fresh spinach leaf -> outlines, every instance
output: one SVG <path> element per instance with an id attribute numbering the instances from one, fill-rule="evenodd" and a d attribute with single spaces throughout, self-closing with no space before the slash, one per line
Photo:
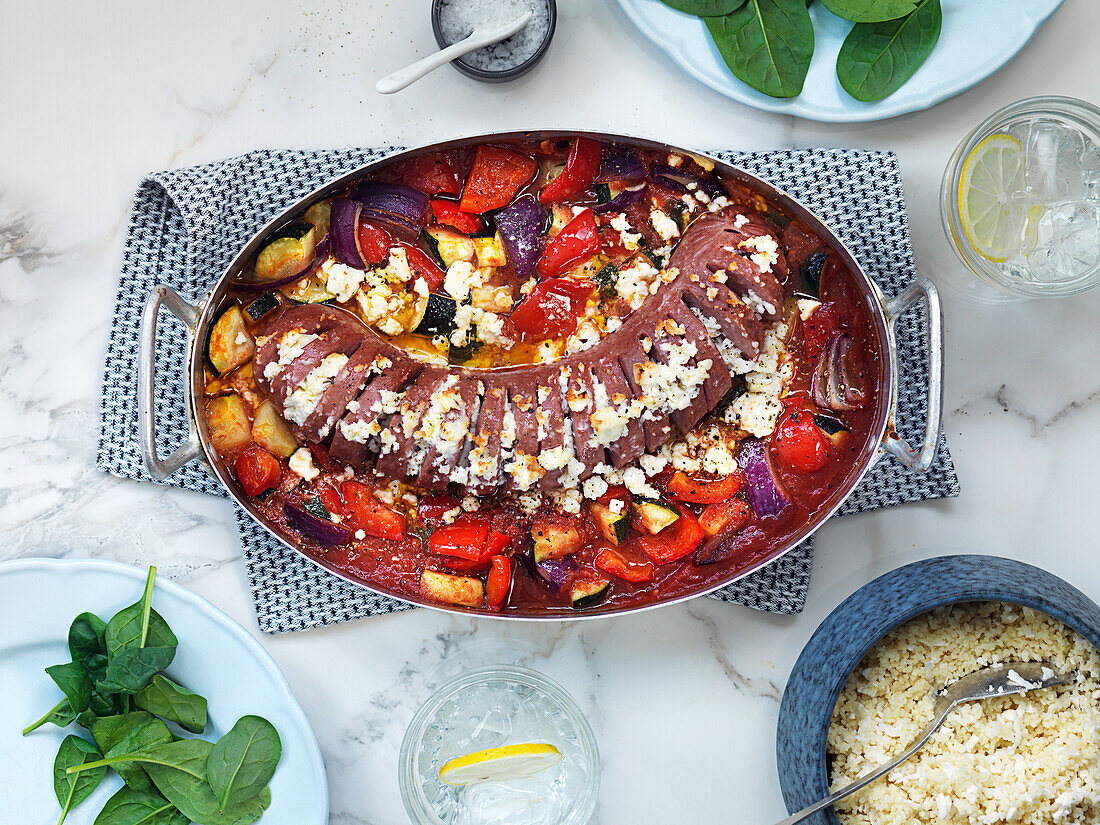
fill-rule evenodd
<path id="1" fill-rule="evenodd" d="M 189 825 L 190 821 L 170 803 L 158 794 L 136 791 L 128 787 L 123 787 L 109 799 L 95 821 L 93 825 Z"/>
<path id="2" fill-rule="evenodd" d="M 842 87 L 855 99 L 865 102 L 877 101 L 888 97 L 904 84 L 928 57 L 939 38 L 942 20 L 942 14 L 939 0 L 921 0 L 919 6 L 905 18 L 877 23 L 857 23 L 843 42 L 837 60 L 837 74 Z"/>
<path id="3" fill-rule="evenodd" d="M 274 773 L 281 756 L 281 741 L 275 728 L 269 721 L 261 717 L 248 715 L 240 718 L 236 723 L 213 747 L 207 761 L 207 776 L 222 808 L 252 798 L 267 785 Z"/>
<path id="4" fill-rule="evenodd" d="M 172 733 L 163 721 L 144 711 L 137 711 L 117 716 L 98 719 L 91 729 L 93 737 L 106 758 L 141 751 L 147 748 L 173 741 Z M 115 764 L 114 768 L 128 786 L 138 791 L 151 791 L 154 787 L 148 775 L 140 764 L 130 762 Z"/>
<path id="5" fill-rule="evenodd" d="M 825 7 L 834 14 L 844 19 L 856 22 L 879 22 L 896 19 L 908 15 L 919 5 L 920 0 L 822 0 Z"/>
<path id="6" fill-rule="evenodd" d="M 748 0 L 740 9 L 722 16 L 705 18 L 706 25 L 725 62 L 735 76 L 751 87 L 772 97 L 783 98 L 794 97 L 801 93 L 814 49 L 814 32 L 804 0 Z"/>
<path id="7" fill-rule="evenodd" d="M 68 699 L 64 698 L 40 718 L 26 727 L 21 734 L 25 736 L 45 724 L 49 723 L 64 728 L 76 720 L 79 714 L 70 707 Z"/>
<path id="8" fill-rule="evenodd" d="M 151 567 L 147 579 L 145 590 L 141 599 L 134 604 L 122 609 L 108 621 L 105 633 L 105 640 L 108 657 L 113 661 L 120 652 L 127 649 L 150 646 L 174 648 L 178 646 L 178 639 L 165 621 L 151 606 L 156 567 Z"/>
<path id="9" fill-rule="evenodd" d="M 137 706 L 151 713 L 178 724 L 185 729 L 193 733 L 201 733 L 205 728 L 207 720 L 207 700 L 200 695 L 187 690 L 164 676 L 156 675 L 148 686 L 144 688 L 135 695 L 134 699 Z"/>
<path id="10" fill-rule="evenodd" d="M 98 680 L 93 686 L 89 709 L 98 717 L 110 717 L 129 712 L 128 695 L 102 689 Z"/>
<path id="11" fill-rule="evenodd" d="M 661 0 L 667 5 L 677 10 L 699 16 L 717 16 L 731 13 L 744 4 L 747 0 Z"/>
<path id="12" fill-rule="evenodd" d="M 67 772 L 68 768 L 97 760 L 101 755 L 94 745 L 81 737 L 69 735 L 62 742 L 55 758 L 53 770 L 55 793 L 62 810 L 58 825 L 62 824 L 70 811 L 86 799 L 98 786 L 106 774 L 106 767 L 71 774 Z"/>
<path id="13" fill-rule="evenodd" d="M 92 666 L 88 664 L 89 657 L 96 655 L 106 655 L 105 635 L 106 623 L 98 616 L 92 613 L 86 612 L 77 616 L 71 624 L 68 634 L 68 647 L 73 661 L 83 663 L 91 670 Z"/>
<path id="14" fill-rule="evenodd" d="M 82 663 L 74 661 L 69 663 L 47 667 L 45 671 L 60 689 L 68 701 L 69 706 L 77 715 L 87 709 L 90 701 L 92 689 L 92 683 L 87 670 Z"/>
<path id="15" fill-rule="evenodd" d="M 174 657 L 176 648 L 172 646 L 152 646 L 123 649 L 111 660 L 102 678 L 97 684 L 101 692 L 136 693 L 151 683 L 153 676 L 168 667 Z"/>

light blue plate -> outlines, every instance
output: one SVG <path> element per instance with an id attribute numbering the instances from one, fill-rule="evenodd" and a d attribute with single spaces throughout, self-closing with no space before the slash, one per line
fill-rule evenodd
<path id="1" fill-rule="evenodd" d="M 722 59 L 701 18 L 678 12 L 658 0 L 618 0 L 622 9 L 643 34 L 661 48 L 688 73 L 720 93 L 755 108 L 826 122 L 866 122 L 918 111 L 964 91 L 996 72 L 1016 55 L 1064 0 L 942 0 L 943 22 L 940 39 L 929 58 L 905 85 L 887 99 L 874 103 L 862 103 L 848 96 L 836 78 L 835 63 L 840 46 L 853 24 L 831 14 L 817 1 L 810 9 L 815 31 L 815 51 L 802 94 L 794 99 L 774 99 L 756 91 L 734 77 Z"/>
<path id="2" fill-rule="evenodd" d="M 0 563 L 0 683 L 5 694 L 0 706 L 0 795 L 5 813 L 0 813 L 0 822 L 17 821 L 5 817 L 17 810 L 19 823 L 54 823 L 61 812 L 53 792 L 52 767 L 57 748 L 66 733 L 82 733 L 76 724 L 64 732 L 49 724 L 23 738 L 20 731 L 56 703 L 61 695 L 42 668 L 69 660 L 66 641 L 69 624 L 78 613 L 88 610 L 108 620 L 117 610 L 140 599 L 147 571 L 107 561 L 34 559 Z M 174 679 L 209 699 L 210 720 L 203 738 L 215 740 L 245 714 L 263 715 L 273 723 L 282 739 L 283 755 L 271 783 L 272 803 L 259 825 L 325 825 L 328 820 L 328 791 L 323 762 L 314 734 L 273 659 L 248 632 L 205 600 L 166 579 L 157 578 L 153 603 L 180 638 L 180 648 L 168 672 Z M 90 825 L 107 799 L 122 785 L 114 774 L 66 818 L 66 825 Z"/>

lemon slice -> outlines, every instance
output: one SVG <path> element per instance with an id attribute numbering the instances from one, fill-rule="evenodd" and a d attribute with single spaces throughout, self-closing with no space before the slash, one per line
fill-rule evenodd
<path id="1" fill-rule="evenodd" d="M 970 244 L 983 257 L 993 262 L 1003 262 L 1019 248 L 1025 228 L 1034 225 L 1035 215 L 1025 213 L 1013 197 L 1025 191 L 1025 153 L 1019 140 L 1009 134 L 995 133 L 982 140 L 965 159 L 960 177 L 958 196 L 959 210 L 963 229 Z"/>
<path id="2" fill-rule="evenodd" d="M 505 781 L 526 778 L 555 765 L 562 760 L 562 754 L 555 746 L 543 743 L 525 743 L 477 751 L 449 761 L 440 769 L 439 776 L 443 783 L 457 786 L 486 781 Z"/>

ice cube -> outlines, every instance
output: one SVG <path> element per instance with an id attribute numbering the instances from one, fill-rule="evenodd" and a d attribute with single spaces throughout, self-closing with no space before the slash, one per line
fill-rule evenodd
<path id="1" fill-rule="evenodd" d="M 1088 139 L 1081 158 L 1084 176 L 1085 198 L 1100 205 L 1100 144 Z"/>
<path id="2" fill-rule="evenodd" d="M 1100 204 L 1088 202 L 1049 204 L 1047 210 L 1037 222 L 1035 248 L 1027 253 L 1021 252 L 1011 257 L 1001 268 L 1005 273 L 1016 278 L 1043 283 L 1057 283 L 1077 280 L 1100 268 Z"/>
<path id="3" fill-rule="evenodd" d="M 556 811 L 547 805 L 544 794 L 502 783 L 487 782 L 470 785 L 463 788 L 458 808 L 452 821 L 452 825 L 545 825 Z"/>
<path id="4" fill-rule="evenodd" d="M 1083 162 L 1087 141 L 1081 131 L 1052 120 L 1038 120 L 1029 124 L 1024 142 L 1026 183 L 1028 190 L 1047 202 L 1077 200 L 1084 199 L 1086 190 Z"/>

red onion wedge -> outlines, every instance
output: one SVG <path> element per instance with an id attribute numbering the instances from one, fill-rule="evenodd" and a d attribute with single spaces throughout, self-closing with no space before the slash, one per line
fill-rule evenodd
<path id="1" fill-rule="evenodd" d="M 525 279 L 534 276 L 537 263 L 543 251 L 543 227 L 545 223 L 545 213 L 534 194 L 524 194 L 495 215 L 496 225 L 507 252 L 508 259 L 519 276 Z"/>
<path id="2" fill-rule="evenodd" d="M 314 514 L 308 512 L 294 504 L 285 503 L 283 508 L 288 525 L 296 529 L 306 538 L 314 541 L 323 546 L 331 546 L 347 544 L 351 536 L 350 531 Z"/>
<path id="3" fill-rule="evenodd" d="M 411 187 L 398 184 L 375 182 L 366 182 L 355 187 L 352 193 L 353 199 L 360 202 L 363 208 L 363 217 L 374 222 L 381 222 L 397 228 L 419 232 L 426 224 L 430 196 Z"/>
<path id="4" fill-rule="evenodd" d="M 760 439 L 752 439 L 743 443 L 738 455 L 738 462 L 745 473 L 747 498 L 754 511 L 761 516 L 771 516 L 778 515 L 790 505 L 790 497 L 783 485 L 773 471 L 767 445 Z"/>
<path id="5" fill-rule="evenodd" d="M 811 387 L 813 400 L 820 406 L 837 412 L 854 410 L 862 407 L 866 399 L 866 393 L 860 382 L 861 372 L 853 362 L 854 358 L 852 339 L 846 332 L 836 332 L 832 337 L 820 356 L 814 372 Z"/>
<path id="6" fill-rule="evenodd" d="M 338 197 L 331 202 L 330 225 L 330 235 L 332 239 L 332 250 L 337 262 L 359 269 L 367 269 L 368 265 L 362 255 L 358 237 L 358 226 L 363 206 L 359 201 Z"/>
<path id="7" fill-rule="evenodd" d="M 611 212 L 621 212 L 631 205 L 641 200 L 645 197 L 649 185 L 644 182 L 633 187 L 622 189 L 616 196 L 606 203 L 596 204 L 591 207 L 594 213 L 601 214 Z"/>
<path id="8" fill-rule="evenodd" d="M 661 164 L 655 167 L 653 173 L 654 178 L 663 183 L 670 184 L 679 191 L 689 194 L 694 191 L 701 191 L 712 200 L 727 193 L 718 181 L 706 178 L 679 168 Z M 694 188 L 690 184 L 695 184 Z"/>
<path id="9" fill-rule="evenodd" d="M 557 559 L 547 559 L 536 563 L 530 554 L 522 554 L 520 558 L 525 568 L 531 576 L 549 587 L 555 596 L 559 596 L 564 593 L 577 570 L 579 566 L 573 555 Z"/>
<path id="10" fill-rule="evenodd" d="M 648 177 L 644 165 L 634 153 L 612 145 L 605 147 L 600 169 L 595 182 L 608 182 L 622 180 L 642 180 Z"/>

